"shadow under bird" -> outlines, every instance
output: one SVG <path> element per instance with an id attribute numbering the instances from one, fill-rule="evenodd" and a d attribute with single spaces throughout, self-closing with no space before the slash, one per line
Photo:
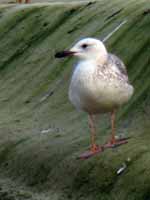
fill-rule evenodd
<path id="1" fill-rule="evenodd" d="M 76 43 L 70 50 L 59 52 L 55 54 L 55 58 L 61 58 L 69 56 L 74 56 L 78 58 L 78 62 L 73 72 L 69 88 L 69 98 L 72 103 L 76 108 L 77 110 L 81 110 L 87 112 L 89 117 L 89 126 L 91 134 L 91 146 L 89 150 L 81 155 L 80 158 L 85 159 L 103 151 L 106 148 L 110 148 L 127 143 L 127 138 L 123 138 L 117 140 L 115 136 L 115 114 L 117 109 L 124 104 L 128 102 L 132 95 L 134 91 L 133 87 L 129 82 L 127 73 L 126 68 L 123 62 L 116 56 L 108 52 L 102 41 L 94 38 L 85 38 Z M 94 123 L 94 115 L 101 113 L 110 113 L 111 119 L 111 127 L 112 131 L 111 140 L 102 146 L 96 144 L 95 139 L 96 130 Z"/>

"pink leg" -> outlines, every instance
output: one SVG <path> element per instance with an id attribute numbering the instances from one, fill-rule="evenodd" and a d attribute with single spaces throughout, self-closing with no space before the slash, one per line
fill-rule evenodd
<path id="1" fill-rule="evenodd" d="M 31 0 L 25 0 L 25 3 L 30 3 Z"/>
<path id="2" fill-rule="evenodd" d="M 115 136 L 115 117 L 116 113 L 114 109 L 111 113 L 111 131 L 112 129 L 111 140 L 103 146 L 106 148 L 111 148 L 119 146 L 123 144 L 126 144 L 128 142 L 127 139 L 124 138 L 120 139 L 116 139 Z"/>
<path id="3" fill-rule="evenodd" d="M 103 151 L 103 147 L 100 146 L 95 143 L 96 131 L 96 129 L 94 123 L 94 119 L 93 115 L 89 115 L 89 126 L 91 134 L 91 145 L 90 150 L 82 154 L 79 158 L 84 159 L 86 159 L 95 155 Z"/>

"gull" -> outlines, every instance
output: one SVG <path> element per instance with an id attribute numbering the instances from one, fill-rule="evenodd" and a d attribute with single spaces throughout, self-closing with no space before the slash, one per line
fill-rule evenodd
<path id="1" fill-rule="evenodd" d="M 78 62 L 74 68 L 69 88 L 69 98 L 70 100 L 77 110 L 80 110 L 88 113 L 88 118 L 91 135 L 91 145 L 89 150 L 81 155 L 80 158 L 85 159 L 90 157 L 98 153 L 103 152 L 105 148 L 109 148 L 123 144 L 127 143 L 127 139 L 123 139 L 117 140 L 115 136 L 115 121 L 116 111 L 119 107 L 128 102 L 132 95 L 133 95 L 134 89 L 130 83 L 128 77 L 126 68 L 123 62 L 115 55 L 108 52 L 104 44 L 101 40 L 94 38 L 84 38 L 76 43 L 70 50 L 66 50 L 56 53 L 55 56 L 57 58 L 61 58 L 69 56 L 74 56 L 78 58 Z M 104 146 L 97 145 L 95 140 L 96 132 L 94 121 L 94 115 L 102 113 L 110 113 L 111 119 L 111 139 Z"/>

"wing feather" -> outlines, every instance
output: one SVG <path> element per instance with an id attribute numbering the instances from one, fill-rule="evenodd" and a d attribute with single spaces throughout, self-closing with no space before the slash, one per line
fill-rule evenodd
<path id="1" fill-rule="evenodd" d="M 122 74 L 126 75 L 127 76 L 128 76 L 126 67 L 120 58 L 119 59 L 116 55 L 112 54 L 109 54 L 110 59 L 109 57 L 110 60 L 111 58 L 111 61 L 115 64 Z"/>

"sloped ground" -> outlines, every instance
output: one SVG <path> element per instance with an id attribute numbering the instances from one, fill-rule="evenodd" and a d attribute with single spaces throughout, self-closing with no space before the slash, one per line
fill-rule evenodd
<path id="1" fill-rule="evenodd" d="M 0 6 L 0 112 L 0 199 L 5 200 L 20 199 L 65 200 L 69 199 L 108 200 L 148 200 L 150 196 L 150 94 L 150 24 L 149 1 L 145 0 L 139 1 L 131 0 L 125 1 L 121 0 L 113 1 L 104 0 L 95 3 L 57 4 L 40 4 Z M 124 20 L 128 21 L 106 44 L 108 49 L 122 58 L 127 66 L 130 79 L 135 88 L 135 93 L 131 101 L 118 112 L 118 134 L 123 134 L 132 137 L 129 143 L 114 150 L 107 150 L 102 154 L 85 161 L 78 160 L 77 156 L 89 147 L 89 133 L 86 114 L 77 112 L 68 101 L 67 92 L 69 81 L 63 80 L 67 73 L 71 76 L 72 66 L 74 59 L 58 60 L 54 59 L 54 53 L 58 50 L 68 48 L 80 38 L 88 36 L 103 38 Z M 98 138 L 99 143 L 104 143 L 110 136 L 109 116 L 101 116 L 97 124 Z M 125 163 L 127 167 L 124 172 L 118 176 L 117 171 Z"/>
<path id="2" fill-rule="evenodd" d="M 76 0 L 72 1 L 68 0 L 62 0 L 58 1 L 52 0 L 31 0 L 30 3 L 40 3 L 51 2 L 55 3 L 64 2 L 72 3 L 73 2 L 78 2 L 76 1 L 81 2 L 90 2 L 87 0 Z M 13 4 L 11 3 L 16 3 L 19 1 L 15 0 L 0 0 L 0 3 L 7 4 L 5 3 Z M 22 0 L 22 3 L 25 3 L 25 0 Z M 95 1 L 93 0 L 89 1 L 91 2 Z"/>

